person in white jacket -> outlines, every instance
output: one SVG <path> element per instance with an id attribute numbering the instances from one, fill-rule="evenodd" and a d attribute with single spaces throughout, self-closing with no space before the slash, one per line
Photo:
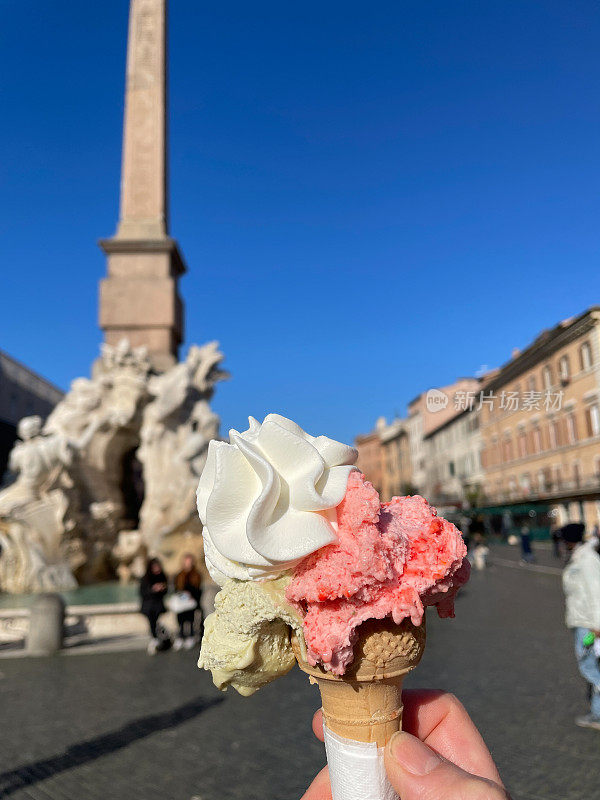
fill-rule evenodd
<path id="1" fill-rule="evenodd" d="M 563 585 L 566 601 L 566 626 L 574 631 L 575 650 L 579 671 L 582 676 L 591 686 L 591 706 L 590 713 L 576 718 L 576 725 L 600 730 L 600 669 L 594 647 L 594 637 L 600 637 L 600 557 L 592 541 L 583 543 L 583 525 L 566 525 L 562 531 L 562 538 L 569 553 L 570 558 L 563 572 Z"/>

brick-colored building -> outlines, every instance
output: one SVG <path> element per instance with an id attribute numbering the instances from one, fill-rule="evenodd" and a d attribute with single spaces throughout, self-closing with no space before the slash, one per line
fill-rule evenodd
<path id="1" fill-rule="evenodd" d="M 423 392 L 409 404 L 409 416 L 405 418 L 395 418 L 389 425 L 384 418 L 379 418 L 374 429 L 368 433 L 356 437 L 355 444 L 359 453 L 357 464 L 372 484 L 376 487 L 385 502 L 394 496 L 410 493 L 426 493 L 428 474 L 428 454 L 431 449 L 426 440 L 435 430 L 444 426 L 462 412 L 461 398 L 479 389 L 482 380 L 475 378 L 459 378 L 455 383 Z M 458 457 L 462 458 L 462 450 Z"/>
<path id="2" fill-rule="evenodd" d="M 577 317 L 566 320 L 539 335 L 525 350 L 516 353 L 487 384 L 479 402 L 485 493 L 489 505 L 507 506 L 521 502 L 535 503 L 556 525 L 570 521 L 584 521 L 589 529 L 600 523 L 600 306 L 594 306 Z"/>
<path id="3" fill-rule="evenodd" d="M 402 496 L 412 492 L 412 466 L 410 456 L 410 448 L 407 419 L 395 419 L 389 425 L 381 426 L 379 430 L 379 435 L 381 440 L 382 462 L 382 487 L 381 492 L 382 500 L 387 502 L 394 496 Z"/>
<path id="4" fill-rule="evenodd" d="M 382 416 L 377 421 L 375 428 L 368 433 L 356 437 L 355 444 L 359 454 L 357 465 L 380 494 L 383 501 L 388 501 L 392 496 L 406 494 L 412 487 L 412 472 L 407 420 L 396 418 L 389 425 Z"/>
<path id="5" fill-rule="evenodd" d="M 355 440 L 355 446 L 358 452 L 357 466 L 380 494 L 382 490 L 382 451 L 381 440 L 377 428 L 366 434 L 357 436 Z"/>

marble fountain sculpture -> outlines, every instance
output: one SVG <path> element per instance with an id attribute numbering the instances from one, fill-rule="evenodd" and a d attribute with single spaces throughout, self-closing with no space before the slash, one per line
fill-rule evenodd
<path id="1" fill-rule="evenodd" d="M 216 383 L 228 376 L 220 367 L 223 357 L 216 342 L 190 348 L 186 360 L 159 374 L 154 372 L 145 347 L 133 348 L 123 339 L 117 346 L 103 345 L 91 379 L 77 378 L 43 425 L 40 417 L 25 417 L 18 425 L 19 438 L 10 455 L 9 468 L 16 477 L 14 482 L 0 492 L 0 592 L 25 593 L 66 589 L 115 576 L 129 577 L 146 553 L 157 553 L 172 570 L 183 548 L 201 555 L 201 528 L 195 512 L 195 490 L 206 459 L 208 442 L 219 435 L 219 419 L 209 407 Z"/>

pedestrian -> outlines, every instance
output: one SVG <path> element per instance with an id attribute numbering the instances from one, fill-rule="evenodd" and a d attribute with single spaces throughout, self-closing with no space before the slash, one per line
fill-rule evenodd
<path id="1" fill-rule="evenodd" d="M 160 646 L 158 631 L 157 627 L 158 619 L 165 611 L 164 599 L 168 586 L 166 575 L 158 558 L 150 558 L 147 564 L 146 571 L 140 582 L 140 593 L 142 600 L 141 611 L 148 619 L 151 637 L 148 647 L 148 654 L 152 655 L 156 653 Z"/>
<path id="2" fill-rule="evenodd" d="M 470 534 L 471 520 L 467 515 L 461 517 L 459 522 L 461 534 L 468 552 L 470 550 L 470 546 L 471 536 Z"/>
<path id="3" fill-rule="evenodd" d="M 561 547 L 562 538 L 561 537 L 561 529 L 554 526 L 551 530 L 551 535 L 553 547 L 553 554 L 555 558 L 560 559 L 562 558 Z"/>
<path id="4" fill-rule="evenodd" d="M 183 558 L 182 570 L 177 575 L 175 579 L 175 589 L 178 594 L 183 594 L 187 600 L 190 607 L 177 613 L 177 618 L 179 626 L 179 634 L 174 643 L 174 649 L 178 650 L 182 648 L 191 649 L 196 643 L 194 627 L 195 616 L 200 605 L 202 577 L 195 565 L 194 557 L 190 554 L 186 554 Z"/>
<path id="5" fill-rule="evenodd" d="M 475 534 L 475 546 L 472 552 L 472 560 L 473 564 L 477 570 L 484 570 L 487 566 L 487 558 L 489 554 L 489 548 L 486 544 L 485 539 L 479 534 Z"/>
<path id="6" fill-rule="evenodd" d="M 521 552 L 521 564 L 526 564 L 534 562 L 535 560 L 531 545 L 530 529 L 527 525 L 523 525 L 520 532 Z"/>
<path id="7" fill-rule="evenodd" d="M 588 714 L 575 718 L 576 725 L 600 730 L 600 669 L 595 651 L 595 641 L 600 635 L 600 558 L 592 542 L 583 542 L 584 524 L 570 524 L 562 527 L 562 537 L 570 557 L 563 573 L 563 585 L 566 601 L 566 626 L 573 630 L 575 651 L 579 672 L 591 687 L 591 708 Z"/>

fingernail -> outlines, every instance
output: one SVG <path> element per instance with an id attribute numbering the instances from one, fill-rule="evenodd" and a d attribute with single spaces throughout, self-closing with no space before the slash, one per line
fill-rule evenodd
<path id="1" fill-rule="evenodd" d="M 427 775 L 437 767 L 442 761 L 440 757 L 426 745 L 415 737 L 407 733 L 401 732 L 397 732 L 392 737 L 389 744 L 390 752 L 393 757 L 403 769 L 414 775 L 421 776 Z"/>

